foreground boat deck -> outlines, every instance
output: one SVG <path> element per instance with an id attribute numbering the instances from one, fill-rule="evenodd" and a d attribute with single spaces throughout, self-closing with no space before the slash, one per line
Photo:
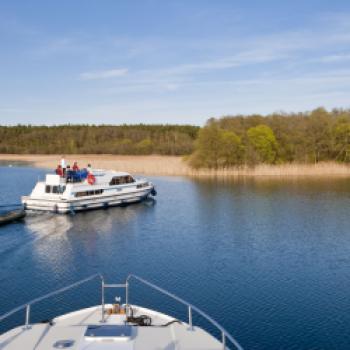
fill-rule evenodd
<path id="1" fill-rule="evenodd" d="M 224 348 L 222 343 L 200 328 L 196 327 L 190 328 L 188 324 L 175 322 L 167 326 L 163 326 L 175 318 L 149 309 L 133 306 L 134 316 L 147 315 L 152 318 L 152 326 L 132 326 L 130 336 L 121 334 L 115 336 L 111 333 L 125 324 L 126 316 L 119 314 L 105 315 L 105 322 L 101 324 L 101 305 L 67 314 L 53 319 L 53 326 L 47 323 L 31 325 L 29 329 L 18 327 L 0 336 L 0 350 L 27 350 L 31 349 L 46 350 L 65 348 L 72 350 L 102 350 L 106 349 L 137 350 L 180 350 L 184 349 L 213 350 Z M 88 326 L 96 326 L 96 330 L 101 329 L 105 326 L 106 336 L 86 336 Z M 69 347 L 57 347 L 57 341 L 71 340 L 75 342 Z M 106 305 L 107 309 L 112 305 Z"/>

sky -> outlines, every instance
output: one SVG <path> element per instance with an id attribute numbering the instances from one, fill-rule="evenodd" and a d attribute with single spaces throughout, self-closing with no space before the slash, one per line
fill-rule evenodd
<path id="1" fill-rule="evenodd" d="M 42 1 L 0 0 L 0 124 L 61 124 L 65 123 L 110 124 L 158 123 L 203 125 L 208 118 L 240 114 L 306 111 L 322 106 L 328 109 L 350 107 L 350 0 L 344 0 L 244 0 L 78 0 Z"/>

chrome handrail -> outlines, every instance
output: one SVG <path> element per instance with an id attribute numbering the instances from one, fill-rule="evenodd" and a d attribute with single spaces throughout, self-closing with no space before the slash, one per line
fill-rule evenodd
<path id="1" fill-rule="evenodd" d="M 38 302 L 63 292 L 78 286 L 96 278 L 99 277 L 102 279 L 102 276 L 99 274 L 94 274 L 89 277 L 57 290 L 44 295 L 44 296 L 39 297 L 32 300 L 15 308 L 11 310 L 5 314 L 0 316 L 0 322 L 17 312 L 23 309 L 26 309 L 26 313 L 25 324 L 26 327 L 29 327 L 30 319 L 30 309 L 32 305 Z"/>
<path id="2" fill-rule="evenodd" d="M 226 349 L 226 338 L 239 350 L 243 350 L 242 346 L 216 321 L 204 312 L 197 307 L 188 302 L 181 298 L 171 293 L 164 289 L 157 286 L 150 282 L 149 282 L 142 278 L 132 274 L 130 274 L 126 279 L 127 301 L 129 298 L 128 291 L 129 279 L 133 278 L 146 285 L 160 292 L 161 293 L 166 295 L 184 305 L 188 307 L 188 314 L 189 324 L 191 329 L 193 328 L 192 319 L 192 310 L 196 311 L 200 315 L 208 321 L 214 326 L 221 332 L 222 338 L 223 349 Z"/>
<path id="3" fill-rule="evenodd" d="M 102 275 L 100 274 L 94 274 L 89 277 L 57 290 L 46 294 L 45 295 L 34 299 L 13 309 L 5 314 L 0 316 L 0 322 L 17 312 L 23 309 L 26 309 L 25 322 L 25 327 L 30 329 L 30 316 L 31 306 L 43 300 L 71 289 L 99 277 L 101 280 L 101 293 L 102 301 L 101 299 L 102 323 L 104 320 L 105 305 L 104 292 L 104 288 L 125 288 L 126 305 L 129 305 L 129 281 L 133 278 L 184 305 L 188 307 L 188 323 L 192 331 L 193 329 L 192 314 L 192 309 L 208 321 L 221 332 L 223 349 L 226 350 L 226 338 L 239 350 L 244 350 L 241 346 L 218 322 L 213 319 L 202 310 L 181 298 L 154 284 L 144 279 L 133 274 L 129 274 L 126 280 L 125 284 L 106 284 Z"/>

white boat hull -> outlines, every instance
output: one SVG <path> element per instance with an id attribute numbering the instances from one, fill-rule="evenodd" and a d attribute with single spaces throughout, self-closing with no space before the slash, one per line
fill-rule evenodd
<path id="1" fill-rule="evenodd" d="M 42 211 L 59 213 L 63 214 L 94 209 L 99 209 L 139 202 L 150 196 L 154 187 L 150 187 L 130 192 L 112 194 L 110 195 L 103 195 L 98 197 L 94 196 L 93 198 L 89 197 L 85 198 L 63 200 L 61 199 L 46 199 L 27 197 L 22 197 L 22 202 L 26 210 Z"/>

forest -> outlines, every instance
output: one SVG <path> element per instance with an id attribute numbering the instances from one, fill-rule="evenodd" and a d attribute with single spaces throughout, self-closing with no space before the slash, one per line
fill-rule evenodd
<path id="1" fill-rule="evenodd" d="M 187 125 L 148 125 L 141 124 L 137 125 L 76 125 L 42 126 L 21 125 L 13 126 L 0 126 L 0 153 L 23 154 L 113 154 L 136 155 L 158 154 L 165 155 L 181 155 L 190 154 L 193 150 L 195 138 L 196 139 L 199 127 Z"/>
<path id="2" fill-rule="evenodd" d="M 252 165 L 263 163 L 268 164 L 299 163 L 316 163 L 322 161 L 334 161 L 350 163 L 350 110 L 340 109 L 327 110 L 323 108 L 318 108 L 310 112 L 296 113 L 276 113 L 265 116 L 259 115 L 235 115 L 209 119 L 203 127 L 188 125 L 75 125 L 41 126 L 22 125 L 12 126 L 0 126 L 0 153 L 23 154 L 109 154 L 142 155 L 152 154 L 185 156 L 190 165 L 195 168 L 228 168 L 233 166 Z"/>
<path id="3" fill-rule="evenodd" d="M 194 149 L 189 161 L 194 168 L 226 168 L 231 166 L 264 164 L 303 163 L 317 163 L 321 161 L 327 161 L 350 162 L 350 110 L 335 109 L 329 112 L 323 108 L 319 108 L 310 112 L 285 114 L 287 113 L 276 113 L 266 116 L 257 115 L 241 116 L 228 116 L 217 119 L 210 119 L 204 127 L 199 130 Z"/>

